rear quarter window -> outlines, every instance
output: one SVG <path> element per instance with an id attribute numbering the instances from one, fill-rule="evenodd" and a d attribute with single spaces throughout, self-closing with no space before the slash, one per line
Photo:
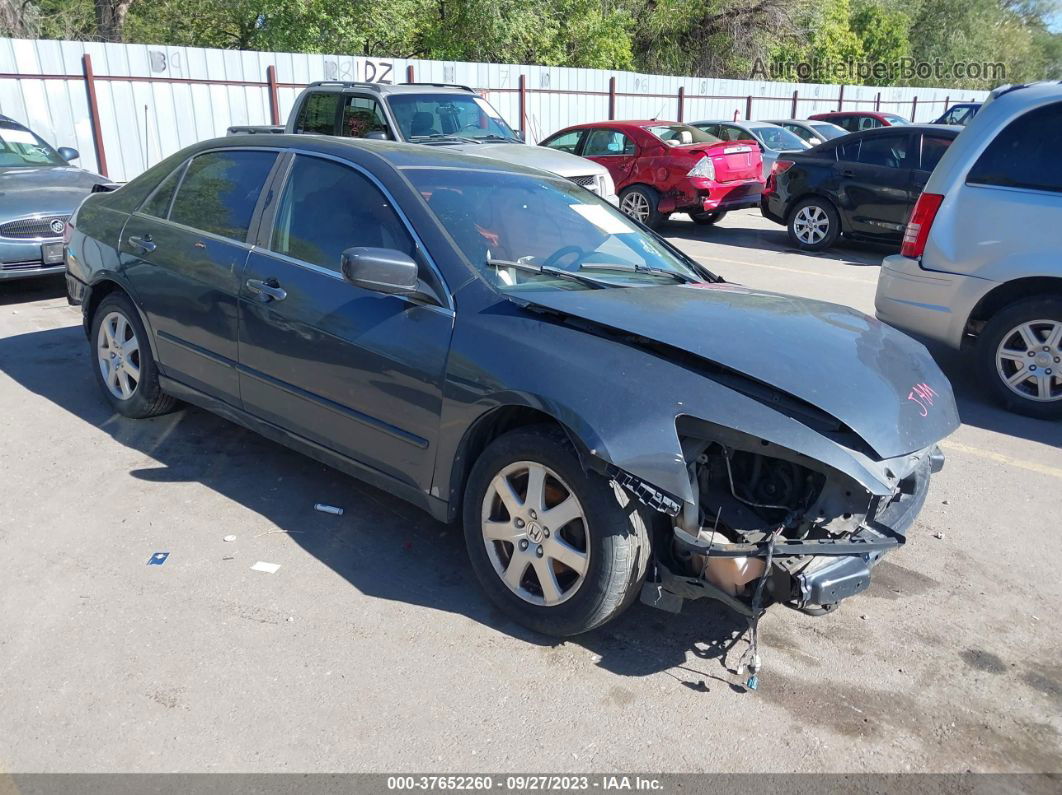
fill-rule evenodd
<path id="1" fill-rule="evenodd" d="M 1029 111 L 1009 123 L 986 148 L 967 175 L 967 184 L 1007 187 L 1054 192 L 1062 192 L 1062 159 L 1058 156 L 1062 143 L 1062 101 Z"/>
<path id="2" fill-rule="evenodd" d="M 186 169 L 170 211 L 170 221 L 237 241 L 245 241 L 258 197 L 276 158 L 275 152 L 235 150 L 204 153 L 194 157 Z"/>
<path id="3" fill-rule="evenodd" d="M 335 129 L 339 94 L 327 92 L 316 92 L 307 96 L 301 108 L 294 128 L 296 133 L 335 135 Z"/>

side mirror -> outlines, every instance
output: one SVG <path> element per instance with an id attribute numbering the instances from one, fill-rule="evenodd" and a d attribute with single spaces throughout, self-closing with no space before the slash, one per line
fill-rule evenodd
<path id="1" fill-rule="evenodd" d="M 372 140 L 390 140 L 386 132 L 378 130 L 375 131 L 372 131 L 365 134 L 364 138 Z"/>
<path id="2" fill-rule="evenodd" d="M 419 270 L 415 261 L 408 255 L 397 250 L 369 247 L 352 247 L 343 251 L 341 257 L 341 268 L 344 277 L 356 286 L 379 293 L 399 295 L 412 295 L 418 292 L 419 280 Z"/>
<path id="3" fill-rule="evenodd" d="M 516 134 L 519 140 L 526 143 L 526 134 L 524 130 L 517 130 Z"/>
<path id="4" fill-rule="evenodd" d="M 57 151 L 60 157 L 67 162 L 79 159 L 80 155 L 77 149 L 69 147 L 60 147 Z"/>

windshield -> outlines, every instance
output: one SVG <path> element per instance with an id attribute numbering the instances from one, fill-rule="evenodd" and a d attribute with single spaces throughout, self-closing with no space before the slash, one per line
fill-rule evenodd
<path id="1" fill-rule="evenodd" d="M 681 124 L 663 125 L 646 126 L 646 130 L 665 143 L 673 146 L 678 145 L 696 143 L 719 143 L 722 139 L 689 125 Z"/>
<path id="2" fill-rule="evenodd" d="M 456 243 L 486 281 L 505 291 L 588 289 L 595 287 L 673 284 L 677 282 L 713 280 L 713 276 L 649 233 L 605 201 L 566 180 L 547 176 L 511 174 L 488 171 L 410 168 L 404 171 Z"/>
<path id="3" fill-rule="evenodd" d="M 790 131 L 778 126 L 765 126 L 750 127 L 750 132 L 767 148 L 773 150 L 801 150 L 809 148 L 809 144 Z"/>
<path id="4" fill-rule="evenodd" d="M 892 126 L 905 125 L 911 124 L 908 120 L 900 116 L 891 114 L 881 114 Z"/>
<path id="5" fill-rule="evenodd" d="M 403 138 L 408 141 L 421 141 L 452 138 L 521 143 L 519 139 L 494 108 L 480 97 L 472 94 L 396 94 L 389 97 L 390 106 L 401 130 Z"/>
<path id="6" fill-rule="evenodd" d="M 832 124 L 811 124 L 816 133 L 825 139 L 830 140 L 847 134 L 847 131 Z"/>
<path id="7" fill-rule="evenodd" d="M 35 166 L 66 166 L 67 164 L 54 149 L 29 130 L 10 123 L 0 123 L 0 168 Z"/>

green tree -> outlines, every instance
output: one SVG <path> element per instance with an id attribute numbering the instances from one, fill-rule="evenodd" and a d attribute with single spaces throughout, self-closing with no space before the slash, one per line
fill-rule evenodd
<path id="1" fill-rule="evenodd" d="M 870 64 L 881 64 L 890 67 L 911 55 L 911 45 L 909 35 L 912 20 L 901 8 L 879 0 L 862 0 L 853 10 L 851 21 L 853 31 L 861 41 L 864 60 Z M 894 71 L 890 71 L 884 78 L 871 71 L 866 81 L 870 85 L 893 85 L 898 81 Z"/>

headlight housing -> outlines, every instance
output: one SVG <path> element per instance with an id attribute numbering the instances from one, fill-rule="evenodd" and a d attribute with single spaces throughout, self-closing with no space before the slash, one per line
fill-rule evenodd
<path id="1" fill-rule="evenodd" d="M 601 197 L 606 199 L 610 196 L 615 194 L 615 187 L 614 182 L 609 172 L 606 171 L 605 173 L 598 176 L 598 181 L 600 188 L 600 193 Z"/>
<path id="2" fill-rule="evenodd" d="M 716 178 L 716 175 L 713 161 L 706 155 L 699 160 L 691 170 L 687 173 L 687 177 L 696 178 L 701 178 L 713 180 Z"/>

